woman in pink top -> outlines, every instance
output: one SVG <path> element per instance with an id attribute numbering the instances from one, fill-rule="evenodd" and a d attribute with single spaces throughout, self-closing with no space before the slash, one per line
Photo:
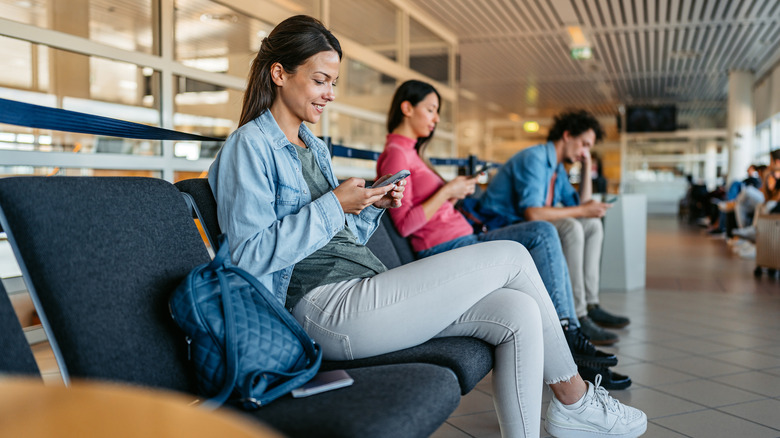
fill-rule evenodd
<path id="1" fill-rule="evenodd" d="M 433 86 L 424 82 L 411 80 L 402 84 L 395 93 L 388 116 L 388 133 L 385 148 L 377 162 L 377 175 L 393 174 L 405 168 L 412 173 L 407 179 L 403 202 L 400 207 L 388 210 L 400 234 L 409 238 L 413 248 L 421 258 L 457 248 L 491 240 L 511 240 L 522 244 L 528 249 L 539 271 L 563 326 L 570 349 L 583 377 L 594 379 L 596 374 L 601 374 L 606 388 L 623 389 L 631 384 L 630 378 L 613 372 L 607 368 L 618 364 L 615 355 L 604 353 L 594 347 L 587 337 L 609 344 L 610 333 L 594 325 L 585 336 L 576 315 L 568 270 L 556 229 L 550 222 L 540 221 L 523 222 L 475 234 L 472 226 L 454 206 L 455 202 L 474 193 L 476 177 L 459 176 L 446 183 L 424 156 L 426 146 L 433 136 L 436 125 L 439 121 L 440 96 Z"/>

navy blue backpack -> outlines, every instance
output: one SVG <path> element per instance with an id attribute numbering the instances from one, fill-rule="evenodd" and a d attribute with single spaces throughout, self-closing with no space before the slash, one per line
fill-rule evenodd
<path id="1" fill-rule="evenodd" d="M 229 400 L 247 409 L 254 409 L 265 405 L 307 382 L 317 373 L 322 360 L 322 351 L 276 298 L 249 273 L 231 264 L 227 238 L 222 234 L 218 251 L 212 262 L 194 268 L 174 292 L 169 301 L 171 315 L 185 333 L 191 360 L 195 368 L 199 391 L 202 396 L 211 398 L 205 403 L 216 407 Z"/>

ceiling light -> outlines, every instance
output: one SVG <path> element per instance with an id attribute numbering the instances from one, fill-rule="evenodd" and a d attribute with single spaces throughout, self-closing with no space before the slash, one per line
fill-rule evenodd
<path id="1" fill-rule="evenodd" d="M 539 131 L 540 126 L 538 122 L 534 121 L 527 121 L 523 123 L 523 128 L 526 132 L 531 133 L 535 133 Z"/>
<path id="2" fill-rule="evenodd" d="M 204 22 L 209 21 L 221 21 L 235 23 L 238 21 L 238 17 L 233 14 L 202 14 L 199 19 Z"/>
<path id="3" fill-rule="evenodd" d="M 701 53 L 691 50 L 676 50 L 669 53 L 670 58 L 685 59 L 690 59 L 699 57 Z"/>

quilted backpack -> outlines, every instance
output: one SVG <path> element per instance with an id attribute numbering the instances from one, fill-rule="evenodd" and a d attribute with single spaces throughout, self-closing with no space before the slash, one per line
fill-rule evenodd
<path id="1" fill-rule="evenodd" d="M 227 237 L 222 234 L 218 252 L 213 260 L 192 270 L 174 292 L 169 300 L 170 314 L 186 335 L 190 359 L 195 369 L 199 392 L 202 396 L 211 398 L 206 403 L 214 408 L 228 401 L 250 409 L 261 407 L 286 394 L 310 380 L 317 372 L 321 363 L 322 353 L 320 348 L 305 332 L 292 316 L 254 276 L 231 264 Z"/>

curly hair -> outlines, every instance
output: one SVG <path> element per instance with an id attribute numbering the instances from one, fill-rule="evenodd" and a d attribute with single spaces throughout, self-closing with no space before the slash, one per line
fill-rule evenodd
<path id="1" fill-rule="evenodd" d="M 547 141 L 555 142 L 563 137 L 564 132 L 568 131 L 571 136 L 578 136 L 592 128 L 596 136 L 596 141 L 602 140 L 604 133 L 603 129 L 597 119 L 591 114 L 584 110 L 566 112 L 559 114 L 554 118 L 555 122 L 548 135 Z"/>

